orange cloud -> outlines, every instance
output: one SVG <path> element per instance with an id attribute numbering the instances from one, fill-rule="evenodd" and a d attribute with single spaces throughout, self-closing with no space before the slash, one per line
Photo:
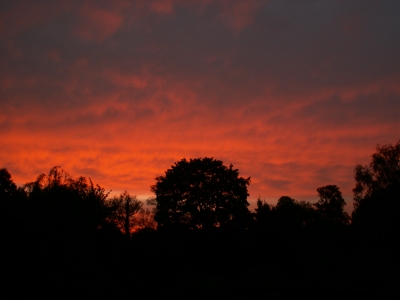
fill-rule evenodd
<path id="1" fill-rule="evenodd" d="M 267 2 L 251 1 L 140 1 L 118 2 L 70 2 L 51 18 L 46 16 L 55 8 L 42 6 L 44 13 L 3 30 L 1 35 L 9 37 L 1 49 L 0 69 L 0 167 L 7 167 L 19 185 L 27 182 L 56 165 L 60 165 L 74 176 L 89 176 L 106 189 L 148 196 L 156 175 L 160 175 L 175 162 L 183 158 L 214 157 L 239 169 L 242 176 L 253 178 L 249 188 L 251 204 L 259 196 L 273 202 L 284 194 L 299 199 L 317 199 L 316 187 L 336 183 L 349 200 L 354 183 L 353 170 L 356 163 L 367 163 L 376 143 L 394 142 L 398 139 L 400 91 L 397 57 L 398 43 L 393 39 L 391 31 L 381 35 L 381 45 L 375 49 L 369 35 L 362 38 L 357 35 L 351 41 L 343 35 L 342 23 L 321 22 L 329 11 L 320 5 L 319 17 L 306 7 L 299 14 L 286 4 L 262 6 Z M 25 15 L 13 6 L 3 24 L 14 21 Z M 365 32 L 365 24 L 359 22 L 357 32 Z"/>

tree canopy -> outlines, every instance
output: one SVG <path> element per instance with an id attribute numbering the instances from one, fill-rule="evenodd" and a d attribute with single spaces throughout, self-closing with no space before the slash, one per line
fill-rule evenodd
<path id="1" fill-rule="evenodd" d="M 136 195 L 132 196 L 126 191 L 118 196 L 114 196 L 109 202 L 108 204 L 112 211 L 112 215 L 111 219 L 124 234 L 129 239 L 134 227 L 138 224 L 137 216 L 138 212 L 142 209 L 143 203 L 137 199 Z"/>
<path id="2" fill-rule="evenodd" d="M 10 174 L 7 169 L 3 168 L 1 169 L 0 170 L 0 199 L 7 199 L 11 197 L 16 193 L 17 189 L 17 187 L 13 181 Z"/>
<path id="3" fill-rule="evenodd" d="M 371 162 L 365 166 L 357 164 L 355 168 L 354 175 L 356 183 L 353 190 L 354 196 L 354 201 L 353 222 L 360 224 L 374 224 L 374 228 L 383 227 L 385 232 L 390 228 L 392 230 L 400 228 L 400 223 L 397 215 L 400 208 L 400 139 L 395 145 L 389 144 L 376 146 L 376 151 L 372 156 Z"/>
<path id="4" fill-rule="evenodd" d="M 304 201 L 299 201 L 287 196 L 283 196 L 278 199 L 277 205 L 273 209 L 276 218 L 281 227 L 286 227 L 291 228 L 300 227 L 305 225 L 311 222 L 313 218 L 313 211 L 311 203 Z"/>
<path id="5" fill-rule="evenodd" d="M 39 175 L 36 180 L 19 187 L 13 182 L 10 172 L 0 168 L 0 234 L 3 240 L 2 255 L 10 263 L 3 273 L 27 274 L 24 282 L 18 274 L 17 286 L 32 284 L 27 289 L 31 294 L 31 286 L 54 287 L 63 293 L 70 287 L 108 287 L 113 284 L 113 293 L 122 289 L 129 297 L 141 287 L 147 294 L 155 279 L 162 280 L 165 287 L 188 278 L 190 282 L 216 274 L 222 278 L 242 278 L 248 274 L 255 278 L 266 278 L 261 285 L 279 275 L 273 285 L 274 289 L 288 273 L 287 283 L 302 277 L 303 283 L 315 282 L 315 273 L 321 274 L 316 284 L 338 286 L 341 272 L 351 274 L 356 280 L 358 290 L 373 283 L 372 278 L 396 286 L 398 278 L 391 275 L 398 265 L 400 221 L 397 214 L 400 208 L 399 177 L 399 147 L 389 145 L 378 148 L 369 165 L 356 167 L 356 182 L 355 195 L 359 201 L 351 226 L 344 210 L 345 202 L 339 189 L 335 184 L 317 188 L 319 200 L 313 204 L 286 196 L 280 197 L 275 206 L 258 197 L 254 214 L 249 212 L 247 198 L 250 178 L 240 178 L 238 170 L 212 158 L 183 159 L 177 162 L 161 176 L 156 177 L 156 182 L 151 188 L 155 195 L 146 202 L 155 206 L 154 210 L 144 209 L 141 202 L 126 191 L 112 197 L 102 188 L 83 177 L 73 178 L 60 167 L 55 167 L 47 174 Z M 252 261 L 248 260 L 245 252 L 252 253 Z M 151 260 L 137 259 L 141 257 L 152 257 Z M 386 285 L 378 288 L 385 291 Z M 103 289 L 97 293 L 103 296 Z"/>
<path id="6" fill-rule="evenodd" d="M 389 144 L 385 145 L 376 145 L 376 151 L 372 156 L 372 160 L 368 165 L 364 166 L 357 164 L 355 168 L 355 178 L 356 184 L 353 190 L 354 196 L 354 205 L 356 210 L 360 204 L 364 199 L 373 197 L 373 196 L 386 191 L 395 189 L 398 190 L 400 185 L 400 140 L 394 145 Z"/>
<path id="7" fill-rule="evenodd" d="M 339 189 L 336 185 L 328 185 L 323 187 L 317 188 L 318 195 L 320 199 L 314 205 L 319 213 L 323 221 L 333 224 L 348 224 L 349 220 L 349 216 L 344 210 L 346 203 Z"/>
<path id="8" fill-rule="evenodd" d="M 248 194 L 247 186 L 250 184 L 250 178 L 239 177 L 239 171 L 233 168 L 232 164 L 228 167 L 224 165 L 222 161 L 207 157 L 187 160 L 183 159 L 173 165 L 166 171 L 164 176 L 157 176 L 155 185 L 151 186 L 151 190 L 155 193 L 156 210 L 155 217 L 159 227 L 164 228 L 178 227 L 189 229 L 197 229 L 201 228 L 205 229 L 219 227 L 233 227 L 238 226 L 244 222 L 249 215 L 247 198 Z"/>
<path id="9" fill-rule="evenodd" d="M 84 177 L 73 178 L 64 170 L 61 167 L 57 166 L 50 170 L 49 175 L 43 174 L 39 175 L 35 181 L 25 184 L 24 189 L 28 200 L 35 209 L 35 218 L 38 222 L 38 226 L 47 226 L 53 228 L 57 236 L 64 232 L 73 232 L 77 235 L 86 233 L 92 234 L 103 228 L 109 228 L 115 226 L 109 222 L 112 212 L 106 204 L 106 201 L 109 194 L 103 188 Z"/>

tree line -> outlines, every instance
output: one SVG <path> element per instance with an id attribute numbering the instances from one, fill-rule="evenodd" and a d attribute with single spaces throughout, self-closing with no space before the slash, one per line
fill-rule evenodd
<path id="1" fill-rule="evenodd" d="M 68 292 L 90 295 L 119 292 L 123 295 L 129 294 L 132 287 L 144 294 L 151 285 L 148 280 L 156 280 L 163 290 L 177 286 L 177 279 L 186 283 L 181 288 L 199 292 L 229 292 L 241 287 L 246 291 L 250 286 L 271 293 L 288 289 L 309 293 L 316 290 L 304 283 L 308 280 L 314 280 L 322 290 L 340 290 L 340 279 L 347 278 L 353 282 L 355 289 L 376 286 L 390 291 L 392 281 L 399 278 L 390 274 L 400 265 L 397 257 L 400 226 L 398 215 L 400 199 L 400 141 L 393 145 L 378 145 L 368 165 L 355 165 L 354 210 L 350 217 L 344 210 L 346 204 L 338 186 L 333 184 L 317 188 L 319 199 L 316 203 L 295 200 L 287 196 L 282 196 L 274 206 L 259 198 L 254 213 L 248 209 L 248 187 L 252 179 L 240 177 L 238 170 L 220 161 L 209 157 L 178 161 L 162 175 L 155 178 L 155 184 L 150 187 L 155 196 L 146 202 L 152 209 L 144 208 L 144 203 L 126 191 L 113 197 L 103 188 L 84 177 L 73 178 L 60 167 L 53 167 L 48 174 L 39 175 L 35 181 L 17 187 L 7 169 L 0 169 L 0 232 L 3 244 L 1 255 L 11 287 L 15 291 L 25 291 L 29 287 L 41 292 L 55 293 Z M 11 276 L 17 268 L 21 272 L 15 278 Z M 250 261 L 245 253 L 250 253 L 255 258 Z"/>
<path id="2" fill-rule="evenodd" d="M 27 183 L 21 187 L 17 187 L 13 181 L 9 172 L 4 168 L 0 170 L 0 194 L 3 225 L 12 224 L 11 228 L 23 220 L 32 224 L 41 223 L 47 223 L 58 230 L 68 230 L 75 227 L 80 232 L 112 231 L 121 233 L 128 237 L 136 230 L 142 230 L 146 228 L 155 229 L 156 225 L 149 210 L 143 208 L 143 203 L 126 191 L 117 196 L 110 197 L 110 192 L 106 192 L 104 188 L 94 184 L 90 178 L 80 177 L 74 180 L 62 167 L 56 166 L 50 170 L 48 175 L 40 174 L 35 181 Z"/>

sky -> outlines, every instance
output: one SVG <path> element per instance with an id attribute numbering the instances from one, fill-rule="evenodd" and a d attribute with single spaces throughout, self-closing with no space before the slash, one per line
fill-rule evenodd
<path id="1" fill-rule="evenodd" d="M 351 209 L 355 164 L 368 165 L 377 144 L 395 144 L 400 138 L 400 1 L 340 0 L 230 0 L 128 0 L 98 1 L 2 0 L 0 4 L 0 168 L 7 168 L 18 185 L 35 180 L 38 175 L 58 165 L 75 177 L 86 176 L 114 194 L 126 190 L 142 199 L 152 196 L 150 185 L 172 165 L 183 158 L 213 157 L 239 170 L 242 177 L 251 177 L 249 202 L 252 208 L 258 196 L 274 204 L 280 196 L 289 196 L 298 200 L 317 201 L 316 188 L 330 184 L 338 185 Z"/>

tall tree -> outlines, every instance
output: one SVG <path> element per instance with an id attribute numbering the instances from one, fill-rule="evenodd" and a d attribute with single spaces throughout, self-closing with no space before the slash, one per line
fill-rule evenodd
<path id="1" fill-rule="evenodd" d="M 257 206 L 255 209 L 255 218 L 257 221 L 261 221 L 269 218 L 272 210 L 272 205 L 268 204 L 264 199 L 263 201 L 260 197 L 257 199 L 256 206 Z"/>
<path id="2" fill-rule="evenodd" d="M 250 183 L 250 178 L 245 179 L 239 176 L 239 171 L 231 165 L 228 167 L 224 165 L 222 161 L 206 157 L 204 158 L 190 159 L 190 161 L 183 159 L 175 164 L 165 172 L 165 175 L 156 177 L 156 184 L 150 187 L 155 194 L 156 209 L 155 218 L 160 228 L 177 227 L 189 229 L 203 229 L 219 227 L 239 227 L 250 218 L 247 199 L 248 194 L 247 187 Z"/>
<path id="3" fill-rule="evenodd" d="M 313 219 L 313 210 L 312 206 L 309 202 L 303 201 L 298 201 L 288 196 L 282 196 L 278 201 L 276 206 L 273 209 L 273 214 L 275 218 L 276 222 L 280 227 L 289 229 L 302 227 L 310 223 Z"/>
<path id="4" fill-rule="evenodd" d="M 26 200 L 26 195 L 22 189 L 17 187 L 13 180 L 11 175 L 6 168 L 2 168 L 0 171 L 0 224 L 1 230 L 8 230 L 11 228 L 16 229 L 17 227 L 21 228 L 26 221 L 26 216 L 31 212 L 27 209 Z"/>
<path id="5" fill-rule="evenodd" d="M 137 214 L 142 209 L 143 203 L 137 199 L 136 195 L 131 195 L 126 191 L 118 196 L 116 196 L 111 199 L 109 204 L 113 212 L 111 220 L 115 223 L 120 230 L 124 233 L 127 238 L 130 238 L 132 232 L 135 226 L 139 225 L 139 220 Z"/>
<path id="6" fill-rule="evenodd" d="M 13 181 L 10 174 L 7 169 L 3 168 L 1 169 L 0 170 L 0 200 L 10 199 L 17 191 L 17 187 Z"/>
<path id="7" fill-rule="evenodd" d="M 102 188 L 98 185 L 94 185 L 92 181 L 82 177 L 74 179 L 64 170 L 61 167 L 57 166 L 50 170 L 49 175 L 43 174 L 39 175 L 36 181 L 27 183 L 24 187 L 30 201 L 35 208 L 35 218 L 42 228 L 48 230 L 52 229 L 57 236 L 64 233 L 73 234 L 93 233 L 102 228 L 111 228 L 108 220 L 110 215 L 110 211 L 105 202 L 109 194 Z"/>
<path id="8" fill-rule="evenodd" d="M 372 159 L 369 165 L 364 166 L 357 164 L 355 168 L 355 175 L 356 184 L 353 190 L 354 196 L 354 208 L 357 210 L 362 201 L 368 198 L 370 198 L 381 193 L 385 193 L 391 190 L 398 191 L 400 184 L 400 140 L 394 145 L 389 144 L 385 145 L 376 145 L 376 152 L 372 155 Z"/>
<path id="9" fill-rule="evenodd" d="M 372 156 L 371 162 L 365 166 L 358 164 L 355 168 L 355 176 L 356 184 L 353 190 L 354 196 L 353 224 L 375 225 L 371 227 L 380 228 L 380 234 L 383 232 L 396 231 L 400 230 L 400 224 L 398 216 L 398 212 L 400 209 L 400 139 L 395 145 L 389 144 L 376 146 L 376 151 Z"/>
<path id="10" fill-rule="evenodd" d="M 342 193 L 336 185 L 328 185 L 326 186 L 317 188 L 318 195 L 320 199 L 319 201 L 313 204 L 316 208 L 323 221 L 329 223 L 338 225 L 339 224 L 349 224 L 349 216 L 344 210 L 346 203 L 342 196 Z"/>

